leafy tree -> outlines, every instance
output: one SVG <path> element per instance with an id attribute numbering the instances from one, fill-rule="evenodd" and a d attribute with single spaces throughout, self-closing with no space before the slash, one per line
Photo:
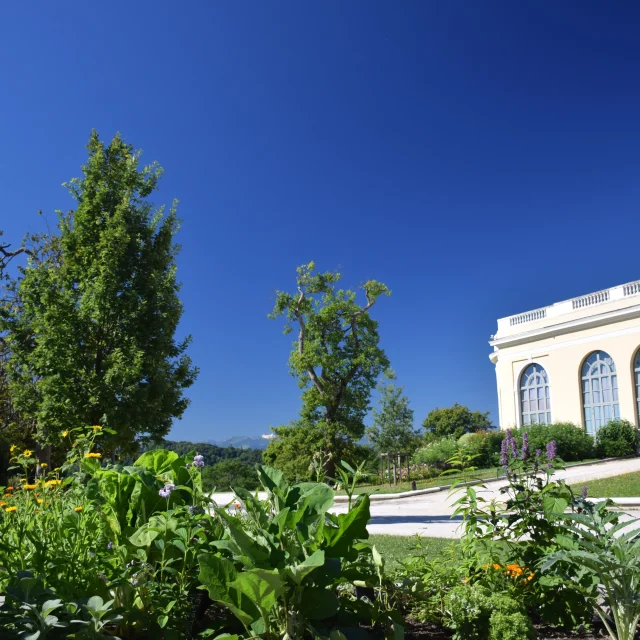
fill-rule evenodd
<path id="1" fill-rule="evenodd" d="M 321 447 L 332 456 L 327 469 L 330 475 L 341 448 L 361 438 L 366 430 L 363 421 L 370 405 L 370 396 L 378 377 L 390 364 L 379 344 L 378 324 L 369 313 L 380 295 L 390 295 L 390 291 L 384 284 L 371 280 L 361 286 L 367 302 L 362 306 L 356 301 L 356 291 L 335 288 L 341 277 L 339 273 L 315 273 L 315 264 L 312 262 L 297 269 L 297 293 L 277 291 L 275 307 L 269 317 L 273 319 L 285 316 L 285 333 L 290 333 L 295 325 L 298 332 L 289 360 L 291 374 L 298 379 L 299 386 L 303 389 L 300 419 L 294 426 L 284 427 L 275 430 L 280 440 L 269 444 L 267 458 L 280 467 L 282 461 L 278 459 L 286 447 L 282 441 L 295 435 L 294 441 L 308 448 L 298 451 L 308 465 L 315 450 Z M 318 439 L 315 445 L 296 431 L 312 427 Z"/>
<path id="2" fill-rule="evenodd" d="M 137 448 L 136 439 L 158 440 L 169 431 L 173 419 L 181 417 L 188 403 L 183 391 L 192 384 L 197 373 L 185 351 L 191 338 L 176 342 L 175 334 L 182 312 L 175 263 L 178 248 L 173 239 L 178 227 L 175 203 L 168 213 L 146 200 L 158 186 L 162 171 L 155 163 L 139 169 L 139 154 L 118 135 L 106 146 L 93 131 L 88 144 L 88 162 L 82 169 L 83 175 L 66 184 L 78 207 L 66 214 L 57 211 L 59 233 L 45 244 L 40 261 L 31 259 L 21 271 L 14 302 L 7 323 L 10 360 L 11 394 L 18 409 L 36 422 L 40 441 L 54 443 L 62 429 L 96 423 L 117 429 L 116 437 L 101 439 L 107 451 L 116 447 L 125 452 Z"/>
<path id="3" fill-rule="evenodd" d="M 404 387 L 399 387 L 395 385 L 396 375 L 392 369 L 387 369 L 384 380 L 379 383 L 377 388 L 380 394 L 378 408 L 374 408 L 373 415 L 373 426 L 367 429 L 367 435 L 378 451 L 383 452 L 412 452 L 417 448 L 419 440 L 418 432 L 414 428 L 414 411 L 410 408 L 408 399 L 404 392 Z"/>
<path id="4" fill-rule="evenodd" d="M 444 408 L 438 408 L 431 411 L 423 422 L 423 427 L 425 428 L 428 440 L 432 440 L 451 436 L 457 439 L 464 434 L 492 428 L 493 426 L 489 418 L 489 412 L 471 411 L 468 407 L 455 403 L 452 407 Z"/>
<path id="5" fill-rule="evenodd" d="M 254 449 L 230 447 L 221 447 L 216 445 L 205 443 L 195 443 L 187 441 L 171 441 L 165 440 L 160 443 L 161 448 L 176 452 L 180 456 L 185 455 L 191 452 L 196 452 L 204 457 L 204 461 L 207 467 L 222 461 L 231 459 L 240 461 L 252 468 L 257 464 L 262 462 L 262 450 Z"/>
<path id="6" fill-rule="evenodd" d="M 255 468 L 237 459 L 228 459 L 217 463 L 212 466 L 205 467 L 202 474 L 203 488 L 211 492 L 214 488 L 218 491 L 226 491 L 241 488 L 252 490 L 258 487 L 258 475 Z"/>

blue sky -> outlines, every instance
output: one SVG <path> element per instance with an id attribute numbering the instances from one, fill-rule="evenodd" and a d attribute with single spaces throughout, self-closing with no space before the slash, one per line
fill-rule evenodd
<path id="1" fill-rule="evenodd" d="M 157 202 L 179 198 L 182 223 L 179 268 L 185 312 L 180 332 L 194 334 L 191 353 L 202 373 L 190 393 L 192 404 L 170 436 L 198 440 L 257 434 L 297 417 L 300 391 L 286 366 L 291 339 L 278 323 L 267 320 L 276 289 L 293 288 L 296 266 L 314 259 L 321 270 L 339 269 L 351 287 L 371 278 L 383 281 L 394 291 L 375 308 L 383 344 L 421 422 L 431 408 L 459 402 L 497 415 L 495 379 L 487 342 L 497 318 L 639 278 L 640 188 L 640 6 L 621 2 L 378 2 L 370 0 L 315 2 L 170 3 L 138 1 L 134 3 L 10 3 L 0 9 L 0 195 L 0 227 L 10 239 L 41 228 L 40 208 L 49 214 L 72 205 L 60 183 L 78 174 L 92 126 L 106 139 L 117 131 L 166 169 Z"/>

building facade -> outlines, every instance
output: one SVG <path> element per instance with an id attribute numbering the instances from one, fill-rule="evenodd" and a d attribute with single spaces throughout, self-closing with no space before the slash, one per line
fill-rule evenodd
<path id="1" fill-rule="evenodd" d="M 550 305 L 546 307 L 497 320 L 498 330 L 489 343 L 493 348 L 490 358 L 496 369 L 500 426 L 504 429 L 535 423 L 570 422 L 580 425 L 591 435 L 612 418 L 623 418 L 640 427 L 640 285 L 638 281 Z"/>

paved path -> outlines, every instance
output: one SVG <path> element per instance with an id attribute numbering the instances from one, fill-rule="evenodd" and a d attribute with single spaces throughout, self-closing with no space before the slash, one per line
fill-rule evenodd
<path id="1" fill-rule="evenodd" d="M 368 527 L 370 533 L 404 536 L 419 534 L 426 537 L 456 538 L 460 536 L 460 519 L 451 519 L 453 498 L 445 491 L 435 493 L 425 494 L 395 500 L 371 501 L 371 521 Z M 615 476 L 640 470 L 640 457 L 604 463 L 570 468 L 555 474 L 556 479 L 565 479 L 569 484 L 579 484 L 593 480 Z M 488 483 L 485 489 L 475 489 L 487 500 L 500 497 L 499 488 L 505 485 L 505 481 Z M 233 493 L 214 493 L 212 497 L 220 506 L 233 500 Z M 336 513 L 346 512 L 346 504 L 339 504 L 332 510 Z"/>
<path id="2" fill-rule="evenodd" d="M 426 537 L 434 537 L 455 538 L 460 537 L 460 519 L 451 519 L 453 509 L 451 505 L 456 498 L 443 491 L 437 493 L 420 495 L 409 498 L 376 502 L 371 503 L 371 521 L 368 527 L 369 533 L 405 536 L 419 534 Z M 579 484 L 592 480 L 609 477 L 640 470 L 640 457 L 600 464 L 576 467 L 557 472 L 554 477 L 565 480 L 570 484 Z M 478 493 L 487 500 L 500 497 L 499 488 L 506 485 L 505 481 L 489 483 L 485 489 L 477 489 Z M 341 504 L 335 511 L 340 512 L 346 510 Z"/>

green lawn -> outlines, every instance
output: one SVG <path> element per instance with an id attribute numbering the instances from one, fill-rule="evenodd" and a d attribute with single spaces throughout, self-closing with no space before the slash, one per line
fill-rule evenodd
<path id="1" fill-rule="evenodd" d="M 400 561 L 415 553 L 415 549 L 418 538 L 414 536 L 409 537 L 385 535 L 370 535 L 369 542 L 375 546 L 385 560 L 387 569 L 393 569 L 397 567 Z M 429 555 L 438 556 L 445 548 L 459 543 L 457 541 L 443 538 L 428 538 L 424 537 L 419 539 L 423 549 L 427 548 Z"/>
<path id="2" fill-rule="evenodd" d="M 640 472 L 633 472 L 612 477 L 593 481 L 586 483 L 588 490 L 588 497 L 596 498 L 615 497 L 640 497 Z M 579 495 L 583 485 L 573 485 L 572 488 L 575 493 Z"/>
<path id="3" fill-rule="evenodd" d="M 356 489 L 356 493 L 398 493 L 412 490 L 411 483 L 407 482 L 402 482 L 395 485 L 387 485 L 361 484 Z M 464 479 L 463 474 L 459 473 L 452 473 L 431 478 L 427 480 L 422 480 L 416 481 L 417 489 L 423 489 L 450 485 L 453 483 Z M 500 466 L 486 469 L 478 469 L 475 471 L 466 473 L 465 477 L 471 480 L 483 480 L 500 477 L 504 474 L 503 470 Z M 583 460 L 585 461 L 565 463 L 564 467 L 570 467 L 579 464 L 598 461 L 595 459 Z M 338 494 L 345 495 L 344 491 L 339 491 Z"/>

